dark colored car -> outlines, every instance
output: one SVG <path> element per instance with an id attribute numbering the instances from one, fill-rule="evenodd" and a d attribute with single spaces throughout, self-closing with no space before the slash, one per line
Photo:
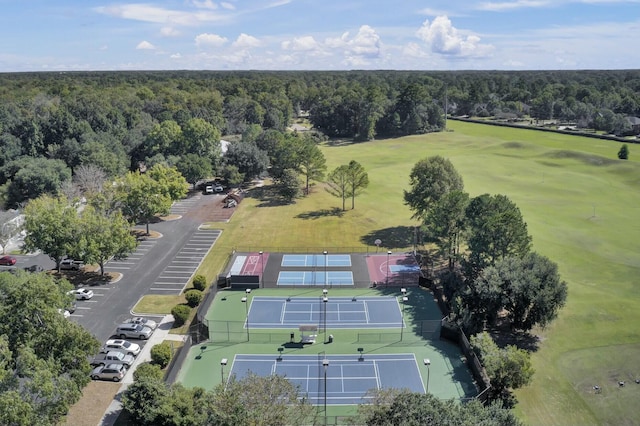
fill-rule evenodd
<path id="1" fill-rule="evenodd" d="M 0 258 L 0 265 L 7 266 L 11 266 L 16 264 L 17 260 L 15 257 L 11 256 L 3 256 L 1 257 Z"/>

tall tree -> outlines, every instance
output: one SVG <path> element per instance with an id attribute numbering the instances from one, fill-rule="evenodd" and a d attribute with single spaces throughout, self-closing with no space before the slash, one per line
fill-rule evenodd
<path id="1" fill-rule="evenodd" d="M 195 187 L 198 181 L 211 176 L 213 172 L 211 162 L 209 159 L 196 154 L 189 154 L 183 155 L 176 165 L 176 167 L 188 182 L 192 184 Z"/>
<path id="2" fill-rule="evenodd" d="M 627 144 L 623 144 L 618 152 L 618 158 L 623 160 L 627 160 L 629 156 L 629 150 Z"/>
<path id="3" fill-rule="evenodd" d="M 297 172 L 291 169 L 285 169 L 281 176 L 277 180 L 277 186 L 276 184 L 277 191 L 280 195 L 286 202 L 290 203 L 296 198 L 300 196 L 300 184 Z"/>
<path id="4" fill-rule="evenodd" d="M 406 390 L 392 389 L 377 389 L 371 392 L 371 403 L 358 405 L 358 414 L 353 424 L 372 426 L 385 425 L 420 426 L 424 425 L 435 426 L 465 425 L 502 426 L 521 426 L 520 422 L 513 413 L 498 403 L 485 406 L 477 400 L 462 404 L 453 400 L 442 400 L 430 394 L 411 393 Z"/>
<path id="5" fill-rule="evenodd" d="M 95 165 L 91 164 L 87 164 L 85 165 L 81 165 L 76 168 L 73 178 L 73 182 L 79 187 L 81 193 L 88 197 L 94 194 L 101 192 L 107 177 L 106 173 L 102 169 Z"/>
<path id="6" fill-rule="evenodd" d="M 225 155 L 225 163 L 236 166 L 239 172 L 243 175 L 244 179 L 248 181 L 259 175 L 267 170 L 269 163 L 268 155 L 253 143 L 235 142 L 230 144 Z"/>
<path id="7" fill-rule="evenodd" d="M 119 210 L 109 215 L 95 209 L 89 205 L 81 212 L 79 238 L 74 250 L 78 255 L 73 256 L 89 263 L 97 263 L 100 267 L 100 273 L 104 276 L 104 263 L 110 259 L 122 260 L 134 251 L 137 245 L 137 241 L 131 233 L 129 224 Z"/>
<path id="8" fill-rule="evenodd" d="M 144 223 L 146 226 L 146 231 L 149 235 L 149 222 L 158 215 L 167 214 L 171 206 L 171 198 L 164 193 L 159 183 L 149 176 L 135 172 L 129 172 L 124 178 L 117 182 L 116 187 L 117 192 L 116 196 L 123 213 L 129 220 L 135 223 Z"/>
<path id="9" fill-rule="evenodd" d="M 462 236 L 466 222 L 465 211 L 469 201 L 469 195 L 459 190 L 455 190 L 444 195 L 435 203 L 428 213 L 424 223 L 424 227 L 428 236 L 434 240 L 441 253 L 448 259 L 449 269 L 453 270 L 459 255 Z"/>
<path id="10" fill-rule="evenodd" d="M 547 258 L 536 253 L 529 253 L 522 258 L 514 257 L 507 257 L 499 261 L 493 266 L 486 268 L 481 275 L 475 280 L 474 285 L 479 295 L 479 302 L 492 311 L 489 316 L 492 323 L 496 321 L 498 314 L 502 313 L 514 329 L 529 330 L 535 326 L 544 327 L 556 317 L 560 308 L 565 305 L 567 294 L 567 284 L 560 279 L 556 264 Z"/>
<path id="11" fill-rule="evenodd" d="M 529 353 L 512 345 L 508 345 L 505 349 L 499 348 L 491 336 L 488 333 L 485 332 L 472 336 L 470 342 L 475 351 L 478 355 L 490 379 L 491 385 L 490 391 L 493 397 L 508 401 L 509 391 L 512 389 L 517 389 L 530 383 L 534 373 Z"/>
<path id="12" fill-rule="evenodd" d="M 8 189 L 8 194 L 7 204 L 11 207 L 15 207 L 25 201 L 36 198 L 43 194 L 56 195 L 63 182 L 71 180 L 71 171 L 63 161 L 43 158 L 43 156 L 38 158 L 25 158 L 20 161 L 20 167 L 13 177 Z"/>
<path id="13" fill-rule="evenodd" d="M 315 414 L 315 408 L 300 393 L 300 389 L 294 385 L 287 378 L 278 375 L 260 376 L 251 373 L 240 380 L 231 379 L 224 385 L 219 386 L 215 389 L 212 402 L 214 424 L 249 424 L 257 426 L 284 425 L 303 425 L 314 424 Z"/>
<path id="14" fill-rule="evenodd" d="M 157 164 L 147 170 L 146 174 L 158 183 L 161 193 L 167 196 L 173 201 L 179 200 L 185 197 L 188 191 L 188 183 L 182 174 L 174 167 L 168 167 L 161 164 Z"/>
<path id="15" fill-rule="evenodd" d="M 348 174 L 347 175 L 349 190 L 349 194 L 351 198 L 352 204 L 352 209 L 356 208 L 355 207 L 355 197 L 363 193 L 368 186 L 369 182 L 368 174 L 362 165 L 355 160 L 351 160 L 347 167 Z M 343 208 L 344 211 L 344 205 Z"/>
<path id="16" fill-rule="evenodd" d="M 471 267 L 477 271 L 494 264 L 498 260 L 507 256 L 523 256 L 530 251 L 531 239 L 528 233 L 526 224 L 518 207 L 506 195 L 495 195 L 483 194 L 471 200 L 465 212 L 467 218 L 469 229 L 468 247 L 469 251 L 468 259 Z"/>
<path id="17" fill-rule="evenodd" d="M 0 293 L 2 300 L 0 311 L 3 320 L 0 324 L 0 379 L 2 388 L 0 394 L 0 421 L 4 424 L 57 424 L 70 406 L 80 398 L 82 389 L 89 381 L 90 366 L 88 360 L 99 349 L 99 342 L 81 326 L 64 318 L 58 311 L 67 305 L 69 296 L 65 293 L 73 287 L 65 280 L 59 280 L 48 274 L 30 274 L 19 272 L 15 274 L 0 273 Z M 7 407 L 12 400 L 15 406 Z"/>
<path id="18" fill-rule="evenodd" d="M 329 173 L 327 180 L 328 187 L 325 189 L 332 195 L 342 199 L 342 210 L 345 211 L 345 201 L 349 194 L 350 187 L 349 180 L 349 173 L 348 166 L 344 165 L 341 165 Z"/>
<path id="19" fill-rule="evenodd" d="M 310 181 L 320 181 L 324 178 L 324 174 L 326 170 L 326 160 L 323 153 L 311 138 L 303 138 L 299 153 L 299 171 L 304 176 L 305 182 L 305 194 L 309 194 Z"/>
<path id="20" fill-rule="evenodd" d="M 450 161 L 440 156 L 434 156 L 421 160 L 415 164 L 410 174 L 410 183 L 411 189 L 408 191 L 404 190 L 404 198 L 405 202 L 413 212 L 412 218 L 417 219 L 424 220 L 429 212 L 438 201 L 446 194 L 453 191 L 463 191 L 463 180 Z"/>
<path id="21" fill-rule="evenodd" d="M 220 155 L 221 151 L 220 140 L 220 131 L 212 124 L 200 118 L 195 118 L 188 121 L 182 128 L 182 137 L 184 142 L 180 147 L 176 154 L 186 154 L 191 153 L 206 157 L 212 161 L 216 160 Z"/>
<path id="22" fill-rule="evenodd" d="M 78 216 L 76 209 L 63 197 L 54 198 L 49 196 L 42 196 L 29 202 L 25 209 L 25 220 L 24 225 L 26 232 L 24 243 L 25 250 L 29 252 L 39 250 L 48 255 L 56 264 L 59 269 L 60 262 L 73 248 L 77 240 Z"/>

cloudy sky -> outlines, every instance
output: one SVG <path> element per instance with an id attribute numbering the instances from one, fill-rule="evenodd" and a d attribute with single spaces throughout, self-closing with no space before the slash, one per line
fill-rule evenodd
<path id="1" fill-rule="evenodd" d="M 216 70 L 337 70 L 360 69 L 464 70 L 611 69 L 640 68 L 640 0 L 227 0 L 170 0 L 139 2 L 115 0 L 0 0 L 0 72 L 63 70 L 161 70 L 175 69 Z"/>

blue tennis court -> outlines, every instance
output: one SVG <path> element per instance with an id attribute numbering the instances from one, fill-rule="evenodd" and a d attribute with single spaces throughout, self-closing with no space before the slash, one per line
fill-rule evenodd
<path id="1" fill-rule="evenodd" d="M 326 400 L 328 405 L 353 405 L 368 402 L 367 392 L 371 389 L 392 388 L 406 388 L 412 392 L 425 393 L 423 382 L 414 354 L 363 355 L 355 354 L 353 355 L 285 355 L 280 358 L 276 355 L 235 355 L 230 374 L 235 375 L 236 379 L 241 379 L 251 372 L 260 376 L 267 376 L 276 374 L 284 376 L 297 386 L 302 394 L 306 394 L 312 404 L 319 405 L 324 404 L 325 387 L 323 359 L 328 362 L 326 369 Z"/>
<path id="2" fill-rule="evenodd" d="M 351 267 L 351 256 L 347 254 L 342 254 L 338 255 L 334 254 L 329 254 L 325 255 L 323 254 L 301 255 L 285 254 L 282 258 L 281 266 L 284 267 Z"/>
<path id="3" fill-rule="evenodd" d="M 296 328 L 300 325 L 310 324 L 322 327 L 326 324 L 327 328 L 398 328 L 404 325 L 401 309 L 398 300 L 394 297 L 367 297 L 349 298 L 328 296 L 325 303 L 322 297 L 298 297 L 286 299 L 276 297 L 256 296 L 252 300 L 248 315 L 250 328 Z"/>
<path id="4" fill-rule="evenodd" d="M 312 286 L 316 285 L 329 286 L 346 286 L 354 284 L 353 275 L 352 271 L 280 271 L 277 280 L 277 285 L 290 286 Z"/>

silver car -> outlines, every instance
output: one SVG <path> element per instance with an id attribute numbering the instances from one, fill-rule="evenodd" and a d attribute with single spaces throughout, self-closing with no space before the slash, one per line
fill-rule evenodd
<path id="1" fill-rule="evenodd" d="M 115 351 L 123 353 L 129 355 L 136 356 L 141 352 L 141 347 L 137 344 L 130 342 L 126 340 L 118 339 L 112 339 L 106 341 L 104 345 L 99 352 L 106 353 L 110 351 Z"/>
<path id="2" fill-rule="evenodd" d="M 157 324 L 155 321 L 142 317 L 134 317 L 129 319 L 128 319 L 124 322 L 127 323 L 132 323 L 142 325 L 151 328 L 152 330 L 156 330 Z"/>
<path id="3" fill-rule="evenodd" d="M 145 340 L 152 336 L 153 330 L 150 328 L 139 324 L 131 323 L 125 323 L 119 325 L 116 330 L 116 334 L 120 339 L 133 338 Z"/>
<path id="4" fill-rule="evenodd" d="M 92 370 L 90 377 L 94 380 L 108 380 L 112 381 L 117 382 L 123 379 L 126 373 L 126 367 L 122 364 L 109 364 L 105 366 L 99 366 Z"/>

